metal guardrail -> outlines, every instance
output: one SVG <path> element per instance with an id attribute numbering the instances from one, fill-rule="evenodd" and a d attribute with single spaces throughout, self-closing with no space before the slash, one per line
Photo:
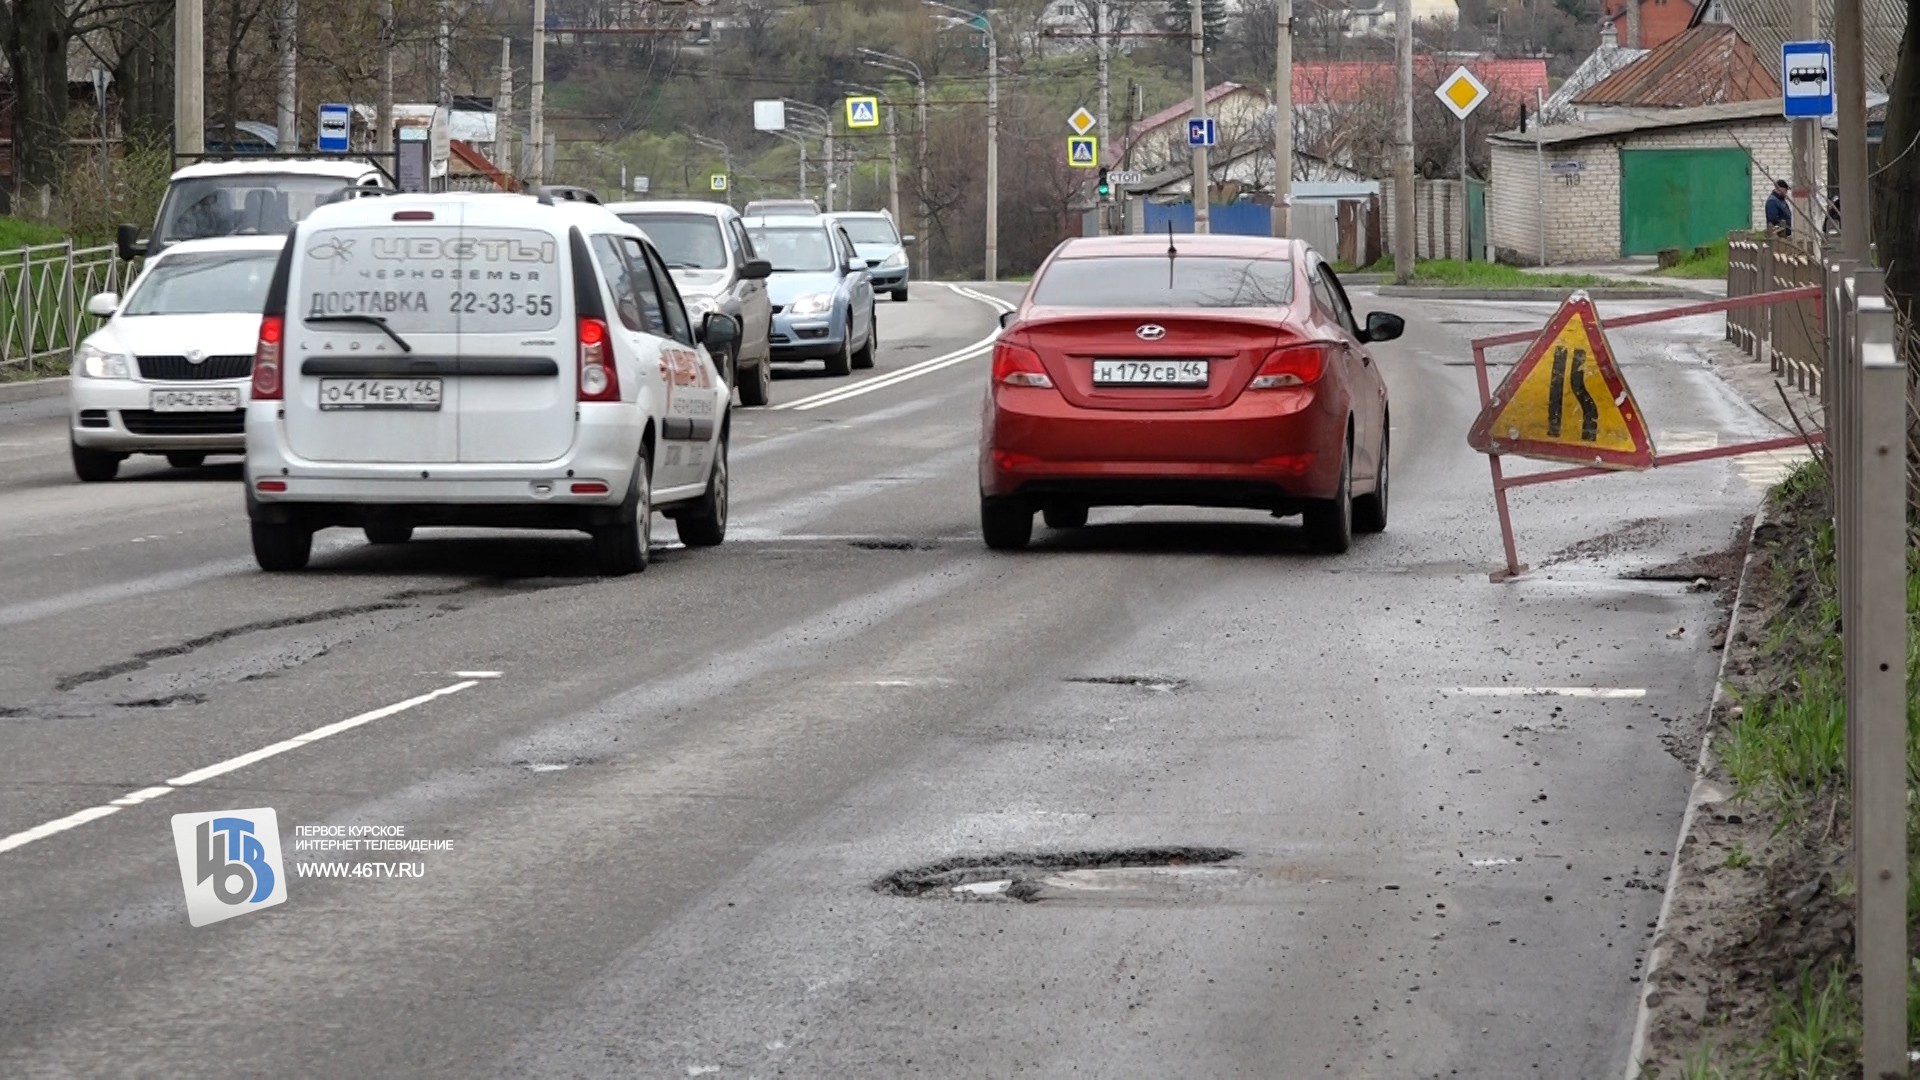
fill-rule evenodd
<path id="1" fill-rule="evenodd" d="M 1797 389 L 1818 395 L 1825 364 L 1825 335 L 1818 302 L 1808 299 L 1728 312 L 1726 339 L 1757 360 L 1768 362 L 1770 369 Z M 1794 239 L 1759 233 L 1736 233 L 1729 236 L 1728 298 L 1824 285 L 1824 269 L 1815 253 Z"/>
<path id="2" fill-rule="evenodd" d="M 76 248 L 70 243 L 34 246 L 0 253 L 0 369 L 23 368 L 29 373 L 50 361 L 64 360 L 91 329 L 84 307 L 88 298 L 100 292 L 123 292 L 135 274 L 135 264 L 120 260 L 112 246 Z"/>
<path id="3" fill-rule="evenodd" d="M 1855 948 L 1862 975 L 1862 1073 L 1870 1077 L 1907 1075 L 1907 691 L 1907 373 L 1896 351 L 1894 310 L 1885 295 L 1881 272 L 1835 261 L 1823 267 L 1828 308 L 1826 376 L 1822 383 L 1835 495 L 1834 508 L 1844 670 L 1848 772 L 1853 828 L 1852 870 L 1856 885 Z"/>

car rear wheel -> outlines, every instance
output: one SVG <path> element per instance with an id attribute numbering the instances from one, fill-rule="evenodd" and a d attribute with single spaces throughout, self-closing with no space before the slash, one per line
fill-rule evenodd
<path id="1" fill-rule="evenodd" d="M 1326 554 L 1342 554 L 1350 548 L 1353 529 L 1353 501 L 1351 495 L 1351 441 L 1350 438 L 1342 458 L 1337 490 L 1334 497 L 1309 507 L 1304 515 L 1304 522 L 1314 548 Z"/>
<path id="2" fill-rule="evenodd" d="M 909 287 L 903 286 L 892 291 L 890 297 L 893 302 L 900 303 L 908 302 L 909 296 Z"/>
<path id="3" fill-rule="evenodd" d="M 207 454 L 200 452 L 174 452 L 166 454 L 166 459 L 171 467 L 182 469 L 193 469 L 202 466 L 206 460 Z"/>
<path id="4" fill-rule="evenodd" d="M 739 383 L 738 388 L 742 405 L 749 406 L 763 406 L 769 404 L 771 391 L 770 361 L 762 359 L 750 368 L 745 379 Z"/>
<path id="5" fill-rule="evenodd" d="M 1017 550 L 1026 547 L 1030 541 L 1033 529 L 1033 512 L 1032 507 L 1013 501 L 982 496 L 981 503 L 982 530 L 986 545 L 992 550 Z"/>
<path id="6" fill-rule="evenodd" d="M 1378 462 L 1377 486 L 1374 492 L 1354 500 L 1353 518 L 1355 532 L 1374 534 L 1384 532 L 1388 524 L 1389 492 L 1389 437 L 1383 432 Z"/>
<path id="7" fill-rule="evenodd" d="M 309 562 L 314 530 L 295 522 L 277 523 L 254 521 L 251 525 L 251 539 L 256 561 L 262 570 L 270 572 L 285 572 L 303 570 Z"/>
<path id="8" fill-rule="evenodd" d="M 597 528 L 592 531 L 597 566 L 604 576 L 621 576 L 644 571 L 649 564 L 653 510 L 651 503 L 649 452 L 643 447 L 617 524 Z"/>
<path id="9" fill-rule="evenodd" d="M 385 523 L 365 526 L 363 531 L 368 541 L 373 544 L 382 545 L 404 544 L 410 540 L 414 530 L 412 525 Z"/>
<path id="10" fill-rule="evenodd" d="M 855 369 L 869 369 L 874 366 L 878 345 L 878 338 L 877 319 L 870 310 L 870 327 L 868 339 L 862 348 L 853 356 L 852 365 Z"/>
<path id="11" fill-rule="evenodd" d="M 848 315 L 846 334 L 838 351 L 826 360 L 826 373 L 830 376 L 845 376 L 850 374 L 853 364 L 851 341 L 851 314 Z"/>
<path id="12" fill-rule="evenodd" d="M 115 477 L 123 455 L 111 452 L 91 449 L 70 443 L 72 462 L 77 478 L 84 482 L 99 482 L 110 481 Z"/>
<path id="13" fill-rule="evenodd" d="M 723 431 L 719 440 L 706 491 L 694 506 L 682 512 L 675 522 L 681 542 L 690 547 L 717 546 L 724 541 L 727 526 L 729 499 L 727 456 L 729 434 Z"/>
<path id="14" fill-rule="evenodd" d="M 1086 526 L 1089 516 L 1089 509 L 1084 506 L 1052 506 L 1043 510 L 1043 520 L 1049 528 L 1060 530 L 1077 529 Z"/>

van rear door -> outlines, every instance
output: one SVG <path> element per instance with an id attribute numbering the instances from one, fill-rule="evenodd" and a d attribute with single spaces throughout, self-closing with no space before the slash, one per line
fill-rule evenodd
<path id="1" fill-rule="evenodd" d="M 299 236 L 297 287 L 289 298 L 293 310 L 287 334 L 286 434 L 291 451 L 315 462 L 437 463 L 458 461 L 462 380 L 457 377 L 461 344 L 455 294 L 462 290 L 462 203 L 444 203 L 407 221 L 303 231 Z"/>
<path id="2" fill-rule="evenodd" d="M 479 463 L 531 463 L 557 460 L 570 449 L 575 435 L 576 365 L 574 337 L 565 321 L 570 293 L 562 286 L 569 253 L 563 237 L 543 229 L 475 225 L 470 217 L 464 232 L 460 281 L 452 291 L 460 326 L 459 461 Z"/>

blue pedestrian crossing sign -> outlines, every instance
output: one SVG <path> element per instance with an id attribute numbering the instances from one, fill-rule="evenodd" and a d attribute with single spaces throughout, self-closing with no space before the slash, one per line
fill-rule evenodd
<path id="1" fill-rule="evenodd" d="M 1833 80 L 1833 44 L 1827 40 L 1784 42 L 1782 48 L 1781 84 L 1783 88 L 1783 113 L 1786 118 L 1823 118 L 1835 112 L 1835 92 Z"/>
<path id="2" fill-rule="evenodd" d="M 1189 147 L 1210 147 L 1217 144 L 1217 122 L 1211 118 L 1189 119 L 1188 133 Z"/>
<path id="3" fill-rule="evenodd" d="M 848 97 L 846 101 L 847 126 L 854 129 L 873 128 L 879 126 L 878 100 L 874 97 Z"/>
<path id="4" fill-rule="evenodd" d="M 1075 168 L 1095 168 L 1098 162 L 1098 138 L 1094 136 L 1073 136 L 1067 140 L 1069 166 Z"/>

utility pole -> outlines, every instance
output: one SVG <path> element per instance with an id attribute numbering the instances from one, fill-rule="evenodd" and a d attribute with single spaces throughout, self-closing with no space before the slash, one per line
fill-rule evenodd
<path id="1" fill-rule="evenodd" d="M 532 152 L 533 159 L 528 171 L 530 187 L 544 183 L 545 176 L 544 89 L 546 0 L 533 0 L 533 29 L 530 86 L 529 127 L 528 145 Z"/>
<path id="2" fill-rule="evenodd" d="M 1791 179 L 1796 231 L 1805 237 L 1809 245 L 1817 246 L 1820 242 L 1822 216 L 1815 211 L 1821 201 L 1817 192 L 1819 171 L 1815 155 L 1818 140 L 1819 120 L 1810 118 L 1799 118 L 1791 121 Z M 1794 0 L 1792 8 L 1792 40 L 1803 41 L 1813 40 L 1818 36 L 1816 11 L 1813 0 Z"/>
<path id="3" fill-rule="evenodd" d="M 897 108 L 889 101 L 887 116 L 887 133 L 889 149 L 889 198 L 892 218 L 897 230 L 900 220 L 898 167 Z"/>
<path id="4" fill-rule="evenodd" d="M 298 152 L 299 146 L 299 133 L 297 96 L 298 44 L 298 0 L 280 0 L 277 6 L 275 34 L 278 51 L 278 86 L 276 116 L 277 149 L 284 153 Z"/>
<path id="5" fill-rule="evenodd" d="M 1871 253 L 1863 31 L 1861 0 L 1836 0 L 1834 7 L 1835 79 L 1838 136 L 1839 192 L 1841 221 L 1840 256 L 1868 267 Z"/>
<path id="6" fill-rule="evenodd" d="M 836 169 L 837 158 L 835 154 L 832 116 L 830 112 L 826 120 L 823 150 L 825 161 L 825 178 L 824 185 L 825 209 L 829 214 L 835 211 L 835 196 L 837 184 Z"/>
<path id="7" fill-rule="evenodd" d="M 1628 47 L 1636 49 L 1641 48 L 1642 35 L 1641 26 L 1640 0 L 1625 0 L 1628 32 Z"/>
<path id="8" fill-rule="evenodd" d="M 1290 214 L 1292 158 L 1293 106 L 1291 83 L 1293 11 L 1292 0 L 1277 0 L 1278 20 L 1276 59 L 1274 154 L 1275 167 L 1271 221 L 1272 234 L 1277 237 L 1290 236 Z"/>
<path id="9" fill-rule="evenodd" d="M 1205 0 L 1190 0 L 1190 36 L 1192 60 L 1193 119 L 1206 119 L 1205 44 L 1203 9 Z M 1201 145 L 1192 148 L 1192 188 L 1195 233 L 1203 235 L 1210 233 L 1210 207 L 1211 191 L 1208 147 Z"/>
<path id="10" fill-rule="evenodd" d="M 396 30 L 393 0 L 382 0 L 379 11 L 380 82 L 378 103 L 376 111 L 376 146 L 381 153 L 389 153 L 395 150 L 393 117 L 394 95 L 394 54 Z"/>
<path id="11" fill-rule="evenodd" d="M 987 28 L 989 77 L 988 86 L 988 127 L 985 244 L 985 280 L 990 283 L 997 282 L 997 240 L 999 221 L 998 128 L 998 101 L 999 69 L 997 45 L 997 35 L 989 23 Z M 984 12 L 981 17 L 983 21 L 988 17 Z"/>
<path id="12" fill-rule="evenodd" d="M 496 164 L 510 176 L 518 173 L 512 154 L 512 124 L 513 82 L 511 60 L 511 38 L 502 36 L 501 41 L 500 87 L 495 106 L 496 134 L 494 154 Z"/>
<path id="13" fill-rule="evenodd" d="M 1413 124 L 1412 119 L 1412 0 L 1396 0 L 1396 115 L 1394 149 L 1394 220 L 1393 241 L 1396 283 L 1404 285 L 1410 281 L 1416 257 Z"/>
<path id="14" fill-rule="evenodd" d="M 452 102 L 450 79 L 450 55 L 452 38 L 448 0 L 438 0 L 439 28 L 437 42 L 438 79 L 437 84 L 437 102 L 441 109 L 450 109 Z"/>
<path id="15" fill-rule="evenodd" d="M 918 166 L 920 191 L 919 214 L 921 257 L 923 280 L 933 280 L 932 241 L 929 227 L 931 211 L 930 168 L 928 154 L 928 98 L 924 79 L 918 79 L 917 83 L 918 95 L 917 103 L 918 125 Z"/>
<path id="16" fill-rule="evenodd" d="M 175 0 L 175 109 L 174 121 L 176 153 L 197 155 L 205 152 L 204 77 L 204 0 Z"/>
<path id="17" fill-rule="evenodd" d="M 1102 158 L 1112 145 L 1109 140 L 1110 84 L 1110 50 L 1107 0 L 1094 0 L 1094 29 L 1097 47 L 1098 73 L 1098 109 L 1097 122 L 1098 138 Z M 1096 218 L 1099 236 L 1110 234 L 1109 205 L 1101 204 L 1097 206 Z"/>

